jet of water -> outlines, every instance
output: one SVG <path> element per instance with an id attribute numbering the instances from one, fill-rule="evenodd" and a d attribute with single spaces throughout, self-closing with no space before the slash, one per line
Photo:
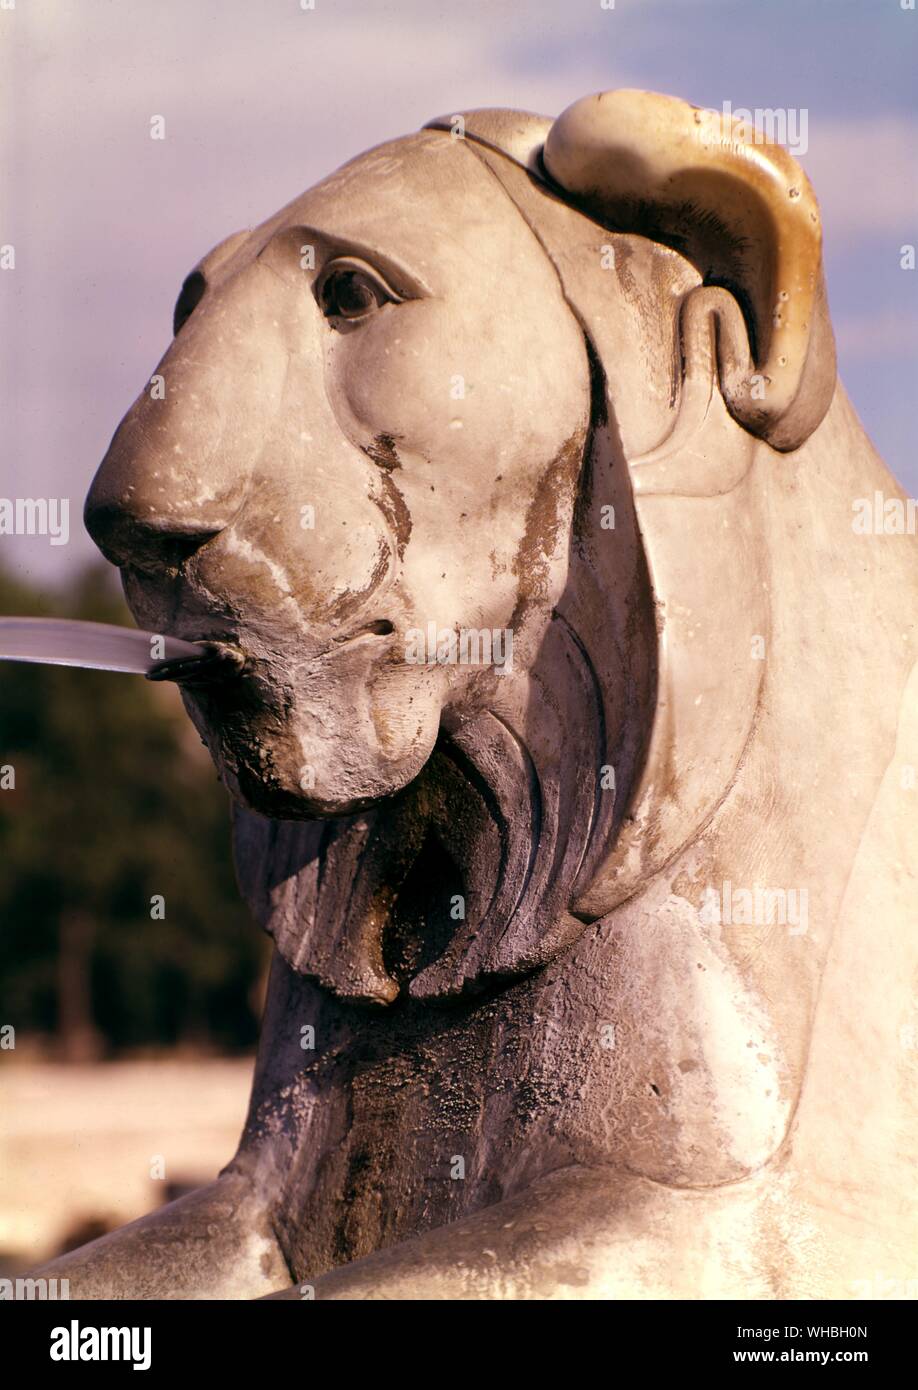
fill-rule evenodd
<path id="1" fill-rule="evenodd" d="M 177 680 L 196 679 L 220 667 L 223 672 L 241 668 L 242 656 L 235 648 L 223 643 L 193 643 L 172 637 L 100 623 L 65 619 L 28 617 L 0 617 L 0 660 L 8 660 L 70 666 L 118 672 L 142 674 L 153 680 L 172 679 Z"/>

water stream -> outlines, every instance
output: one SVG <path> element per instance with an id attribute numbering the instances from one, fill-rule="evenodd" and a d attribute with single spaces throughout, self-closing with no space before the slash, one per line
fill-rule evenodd
<path id="1" fill-rule="evenodd" d="M 229 663 L 237 668 L 242 664 L 240 654 L 224 644 L 194 643 L 171 637 L 102 623 L 56 618 L 24 617 L 0 617 L 0 660 L 51 664 L 144 675 L 153 680 L 182 680 L 200 677 L 218 667 L 226 669 Z"/>

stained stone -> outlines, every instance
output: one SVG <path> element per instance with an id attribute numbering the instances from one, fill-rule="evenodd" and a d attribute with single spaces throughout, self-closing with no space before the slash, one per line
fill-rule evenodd
<path id="1" fill-rule="evenodd" d="M 815 195 L 791 155 L 675 98 L 626 90 L 579 100 L 556 120 L 504 110 L 453 116 L 359 156 L 257 228 L 221 242 L 186 280 L 157 399 L 144 389 L 118 430 L 87 499 L 87 526 L 123 579 L 137 622 L 184 640 L 228 643 L 246 664 L 182 695 L 235 802 L 233 830 L 241 891 L 276 947 L 248 1120 L 236 1155 L 216 1182 L 52 1264 L 78 1297 L 301 1297 L 304 1284 L 320 1298 L 855 1298 L 865 1279 L 913 1275 L 916 1068 L 914 886 L 918 720 L 914 666 L 918 578 L 907 540 L 852 529 L 857 498 L 902 498 L 837 380 Z M 406 633 L 512 633 L 512 667 L 411 659 Z M 763 908 L 742 924 L 723 906 L 740 895 Z"/>

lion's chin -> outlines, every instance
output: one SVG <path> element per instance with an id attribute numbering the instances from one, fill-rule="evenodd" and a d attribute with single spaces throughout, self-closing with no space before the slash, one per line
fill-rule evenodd
<path id="1" fill-rule="evenodd" d="M 241 775 L 230 773 L 221 767 L 221 777 L 236 802 L 244 807 L 270 819 L 306 821 L 347 817 L 367 810 L 399 792 L 405 784 L 382 794 L 368 794 L 345 797 L 313 791 L 305 791 L 253 776 L 243 771 Z"/>
<path id="2" fill-rule="evenodd" d="M 397 749 L 382 744 L 374 728 L 345 717 L 317 731 L 312 724 L 307 733 L 289 708 L 283 715 L 264 710 L 244 718 L 216 719 L 208 701 L 195 692 L 183 691 L 184 702 L 214 761 L 218 774 L 236 802 L 271 819 L 306 820 L 343 817 L 360 813 L 397 795 L 418 776 L 433 752 L 439 729 L 439 708 L 432 709 L 428 720 L 413 727 L 414 737 L 402 741 Z"/>
<path id="3" fill-rule="evenodd" d="M 445 685 L 441 674 L 409 666 L 377 668 L 363 654 L 350 653 L 340 659 L 279 671 L 277 665 L 259 664 L 232 681 L 182 691 L 184 704 L 213 758 L 220 776 L 236 801 L 262 815 L 275 819 L 304 820 L 354 815 L 396 795 L 418 776 L 434 749 L 439 732 Z"/>

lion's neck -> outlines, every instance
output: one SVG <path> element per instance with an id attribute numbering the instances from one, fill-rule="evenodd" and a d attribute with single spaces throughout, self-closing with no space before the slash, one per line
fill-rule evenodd
<path id="1" fill-rule="evenodd" d="M 793 1171 L 798 1147 L 808 1172 L 862 1187 L 875 1149 L 881 1153 L 905 1071 L 918 1051 L 903 936 L 907 904 L 895 886 L 907 866 L 905 788 L 895 759 L 918 766 L 910 744 L 896 752 L 896 728 L 911 655 L 897 635 L 915 608 L 915 587 L 893 538 L 840 571 L 836 558 L 864 466 L 844 453 L 844 401 L 806 460 L 772 460 L 761 482 L 768 511 L 791 467 L 799 514 L 822 517 L 821 553 L 800 546 L 797 527 L 768 518 L 772 540 L 771 623 L 762 696 L 743 762 L 710 818 L 693 830 L 684 846 L 544 968 L 483 992 L 449 1000 L 404 992 L 391 1009 L 369 1012 L 276 962 L 242 1164 L 285 1168 L 279 1218 L 295 1270 L 314 1271 L 464 1215 L 568 1163 L 608 1165 L 676 1186 L 704 1187 L 735 1180 L 782 1156 Z M 514 881 L 532 884 L 560 864 L 565 876 L 594 852 L 597 737 L 562 719 L 546 726 L 569 768 L 587 769 L 588 799 L 577 781 L 552 780 L 553 761 L 532 735 L 546 714 L 533 704 L 531 718 L 458 723 L 437 780 L 458 790 L 419 822 L 440 844 L 465 832 L 459 824 L 447 831 L 443 816 L 471 825 L 465 864 L 515 863 L 516 847 L 475 826 L 472 768 L 501 789 L 486 823 L 520 820 L 533 781 L 511 771 L 531 757 L 537 779 L 559 797 L 556 829 L 543 836 L 547 857 Z M 296 904 L 313 904 L 312 874 L 346 880 L 345 859 L 284 852 L 281 827 L 271 855 L 275 912 L 297 930 Z M 447 923 L 445 947 L 430 962 L 470 972 L 476 961 L 500 961 L 504 943 L 484 917 L 479 936 Z M 409 954 L 419 935 L 409 931 L 388 963 L 397 976 L 421 981 L 427 967 Z M 759 921 L 754 889 L 798 894 L 793 912 Z M 524 961 L 532 917 L 511 918 L 506 935 Z M 701 917 L 705 889 L 720 894 L 720 920 Z M 397 840 L 412 820 L 404 807 L 389 823 Z M 877 1124 L 861 1134 L 858 1106 L 869 1104 Z M 314 1050 L 304 1052 L 299 1030 L 315 1028 Z M 813 577 L 832 572 L 831 593 Z M 851 1000 L 852 970 L 864 985 Z M 555 657 L 565 650 L 559 625 Z"/>

